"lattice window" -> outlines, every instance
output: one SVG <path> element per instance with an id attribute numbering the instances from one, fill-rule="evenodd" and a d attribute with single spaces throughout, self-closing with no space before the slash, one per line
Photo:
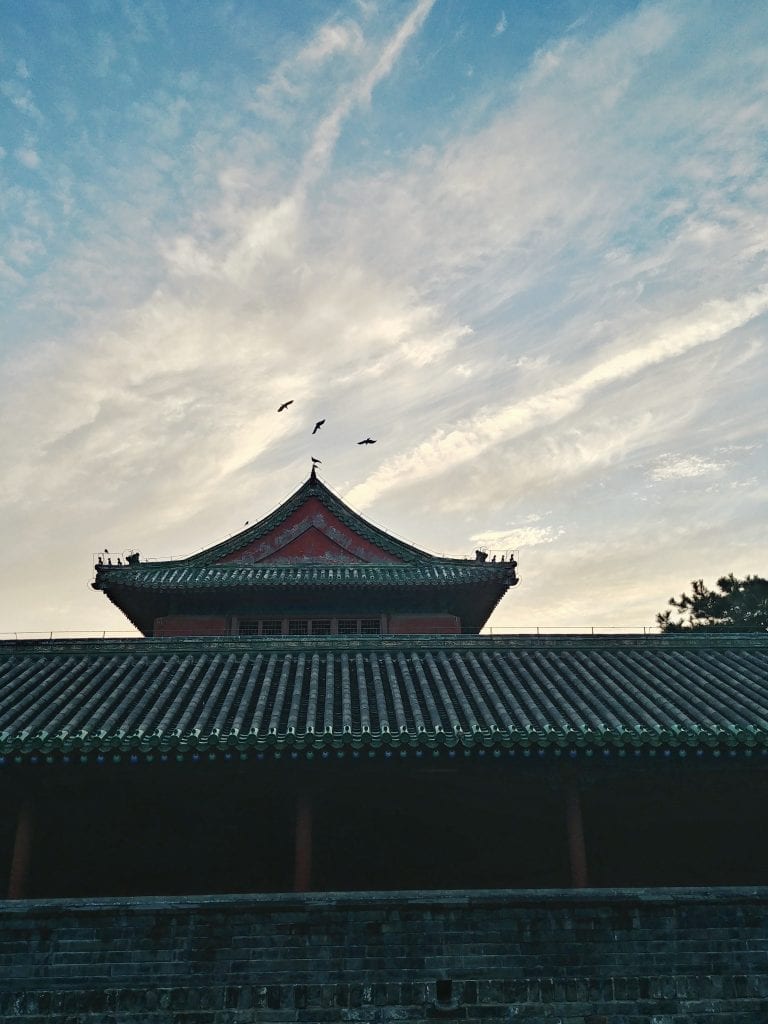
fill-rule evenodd
<path id="1" fill-rule="evenodd" d="M 340 635 L 381 635 L 381 622 L 379 618 L 302 619 L 291 619 L 287 620 L 274 618 L 276 619 L 239 619 L 235 627 L 239 636 L 278 636 L 286 634 L 293 636 L 327 636 L 336 633 Z"/>

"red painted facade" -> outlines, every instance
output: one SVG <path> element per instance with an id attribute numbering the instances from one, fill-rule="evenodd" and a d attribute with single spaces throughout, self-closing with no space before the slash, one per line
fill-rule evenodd
<path id="1" fill-rule="evenodd" d="M 359 562 L 401 564 L 400 559 L 357 534 L 338 519 L 317 498 L 310 498 L 275 529 L 242 548 L 223 557 L 221 563 L 269 562 L 291 564 L 304 562 L 359 563 Z"/>

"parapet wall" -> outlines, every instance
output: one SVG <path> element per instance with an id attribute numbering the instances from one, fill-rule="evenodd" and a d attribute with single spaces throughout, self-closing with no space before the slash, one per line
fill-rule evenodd
<path id="1" fill-rule="evenodd" d="M 240 1024 L 266 1022 L 421 1022 L 429 1020 L 561 1022 L 565 1024 L 749 1024 L 768 1021 L 768 888 L 752 889 L 622 890 L 378 893 L 31 901 L 7 902 L 0 909 L 0 1021 L 127 1024 Z"/>

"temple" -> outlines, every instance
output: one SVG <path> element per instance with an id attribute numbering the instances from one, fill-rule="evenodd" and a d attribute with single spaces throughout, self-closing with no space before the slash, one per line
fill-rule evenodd
<path id="1" fill-rule="evenodd" d="M 126 566 L 99 559 L 94 587 L 103 591 L 145 636 L 224 635 L 354 635 L 478 633 L 507 589 L 517 583 L 514 560 L 490 564 L 482 551 L 473 560 L 435 557 L 387 534 L 350 509 L 317 478 L 314 468 L 308 481 L 268 517 L 219 544 L 186 559 L 142 564 L 134 554 Z"/>
<path id="2" fill-rule="evenodd" d="M 515 560 L 439 558 L 391 536 L 354 512 L 314 474 L 278 509 L 237 535 L 185 559 L 161 562 L 99 557 L 94 583 L 144 635 L 136 638 L 0 642 L 0 851 L 8 897 L 0 914 L 0 963 L 11 983 L 0 982 L 0 1014 L 64 1020 L 58 1013 L 95 1021 L 421 1021 L 446 1014 L 464 1020 L 695 1020 L 748 1021 L 768 1011 L 768 974 L 764 962 L 768 892 L 768 638 L 764 635 L 691 633 L 629 636 L 498 636 L 480 630 L 517 577 Z"/>

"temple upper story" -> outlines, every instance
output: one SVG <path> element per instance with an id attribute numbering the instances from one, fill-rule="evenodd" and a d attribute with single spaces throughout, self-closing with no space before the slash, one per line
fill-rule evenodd
<path id="1" fill-rule="evenodd" d="M 480 551 L 474 559 L 441 558 L 401 541 L 367 521 L 324 485 L 313 471 L 307 481 L 271 514 L 235 535 L 186 559 L 143 562 L 135 555 L 125 565 L 98 561 L 94 582 L 145 636 L 452 634 L 478 633 L 506 591 L 518 582 L 515 560 L 488 562 Z"/>

